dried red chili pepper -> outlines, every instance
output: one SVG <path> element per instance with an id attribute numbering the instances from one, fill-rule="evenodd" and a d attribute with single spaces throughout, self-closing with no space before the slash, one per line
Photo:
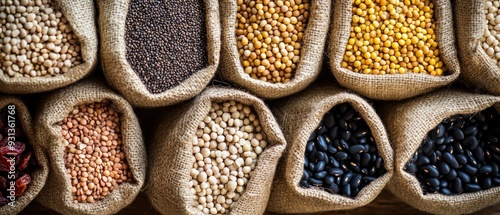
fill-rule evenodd
<path id="1" fill-rule="evenodd" d="M 4 177 L 0 176 L 0 189 L 6 189 L 7 187 L 7 179 Z M 1 191 L 0 194 L 1 196 Z"/>
<path id="2" fill-rule="evenodd" d="M 19 163 L 18 166 L 19 171 L 22 171 L 27 168 L 28 165 L 31 158 L 32 153 L 31 151 L 29 152 L 25 155 L 24 156 Z"/>
<path id="3" fill-rule="evenodd" d="M 31 177 L 27 174 L 24 175 L 16 180 L 15 185 L 15 196 L 17 197 L 23 194 L 27 187 L 30 183 L 31 181 Z"/>

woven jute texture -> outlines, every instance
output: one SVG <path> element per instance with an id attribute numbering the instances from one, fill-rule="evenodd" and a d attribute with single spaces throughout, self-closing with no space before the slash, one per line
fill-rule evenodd
<path id="1" fill-rule="evenodd" d="M 161 93 L 155 94 L 149 92 L 144 84 L 136 73 L 131 67 L 126 58 L 126 46 L 125 37 L 126 25 L 125 21 L 129 8 L 129 4 L 130 0 L 115 0 L 111 1 L 98 1 L 100 13 L 99 20 L 99 26 L 101 38 L 101 59 L 105 76 L 109 84 L 116 89 L 129 101 L 136 106 L 147 107 L 156 107 L 172 105 L 190 99 L 200 93 L 207 85 L 215 74 L 219 62 L 220 54 L 220 33 L 219 4 L 217 0 L 205 0 L 206 31 L 207 35 L 208 66 L 196 72 L 178 85 Z"/>
<path id="2" fill-rule="evenodd" d="M 28 77 L 12 78 L 0 71 L 0 92 L 12 94 L 24 94 L 42 92 L 48 91 L 66 86 L 80 80 L 91 72 L 97 63 L 98 41 L 96 27 L 94 1 L 90 0 L 56 0 L 61 9 L 62 13 L 69 23 L 80 44 L 81 50 L 82 64 L 70 68 L 66 73 L 50 77 Z"/>
<path id="3" fill-rule="evenodd" d="M 282 97 L 296 93 L 304 89 L 314 81 L 318 75 L 321 69 L 323 60 L 323 54 L 327 36 L 330 17 L 331 0 L 311 0 L 310 14 L 307 26 L 305 30 L 303 41 L 301 45 L 301 51 L 300 60 L 290 82 L 286 83 L 269 83 L 261 80 L 255 79 L 246 74 L 242 65 L 238 51 L 236 38 L 237 12 L 237 1 L 231 0 L 221 0 L 221 4 L 222 42 L 222 56 L 220 72 L 223 79 L 238 85 L 248 90 L 259 97 L 267 99 L 273 99 Z"/>
<path id="4" fill-rule="evenodd" d="M 111 90 L 102 83 L 92 80 L 87 80 L 61 90 L 55 91 L 43 99 L 39 107 L 38 113 L 35 124 L 37 129 L 36 134 L 37 139 L 44 147 L 48 155 L 50 162 L 50 168 L 49 179 L 45 185 L 37 199 L 41 204 L 58 212 L 64 214 L 114 214 L 124 207 L 131 203 L 139 192 L 145 180 L 146 172 L 146 152 L 138 120 L 130 104 L 123 98 Z M 120 114 L 122 147 L 129 169 L 132 173 L 132 182 L 124 182 L 121 184 L 106 197 L 93 203 L 74 203 L 71 190 L 71 182 L 68 177 L 67 171 L 65 166 L 63 139 L 61 133 L 61 126 L 57 125 L 70 114 L 74 106 L 84 104 L 108 100 L 115 106 Z"/>
<path id="5" fill-rule="evenodd" d="M 385 100 L 400 100 L 412 97 L 428 92 L 445 85 L 449 84 L 458 78 L 460 71 L 455 44 L 455 39 L 453 25 L 452 8 L 449 0 L 433 0 L 434 4 L 434 18 L 436 26 L 435 33 L 441 60 L 442 60 L 446 68 L 444 76 L 433 76 L 426 74 L 417 74 L 410 72 L 404 74 L 368 75 L 354 72 L 344 68 L 341 65 L 349 37 L 352 17 L 352 0 L 339 0 L 334 2 L 334 14 L 332 20 L 329 40 L 330 44 L 328 53 L 333 74 L 340 84 L 345 87 L 351 89 L 364 96 L 372 99 Z"/>
<path id="6" fill-rule="evenodd" d="M 281 213 L 308 213 L 324 211 L 352 209 L 366 205 L 375 199 L 388 182 L 393 173 L 393 152 L 381 120 L 371 105 L 361 97 L 331 84 L 322 84 L 310 88 L 296 95 L 279 100 L 272 104 L 271 107 L 282 129 L 288 144 L 284 154 L 278 166 L 276 176 L 274 180 L 271 195 L 268 206 L 268 210 Z M 303 172 L 305 149 L 308 140 L 311 134 L 317 127 L 325 114 L 335 106 L 346 102 L 352 105 L 360 114 L 370 128 L 375 139 L 379 153 L 383 160 L 387 173 L 383 175 L 362 189 L 354 199 L 335 194 L 331 194 L 324 190 L 317 188 L 304 188 L 299 185 Z"/>
<path id="7" fill-rule="evenodd" d="M 469 114 L 481 111 L 489 107 L 493 106 L 500 112 L 500 97 L 496 97 L 488 95 L 480 95 L 462 91 L 445 89 L 434 93 L 424 95 L 410 100 L 406 100 L 402 102 L 392 102 L 387 104 L 381 108 L 381 117 L 385 123 L 390 140 L 394 147 L 395 153 L 395 168 L 394 175 L 387 187 L 397 196 L 410 205 L 420 210 L 436 214 L 469 214 L 499 202 L 500 187 L 492 188 L 478 192 L 447 196 L 440 194 L 424 194 L 422 189 L 416 177 L 404 170 L 406 164 L 411 158 L 421 144 L 427 133 L 439 124 L 443 120 L 454 115 L 461 114 Z"/>
<path id="8" fill-rule="evenodd" d="M 284 137 L 270 110 L 266 106 L 262 100 L 249 94 L 233 89 L 214 87 L 209 87 L 193 100 L 171 109 L 162 119 L 155 133 L 149 155 L 148 182 L 146 192 L 155 208 L 164 214 L 203 214 L 200 210 L 196 208 L 197 204 L 188 184 L 191 179 L 190 171 L 195 160 L 192 151 L 192 142 L 199 124 L 210 111 L 212 102 L 224 102 L 232 100 L 253 107 L 267 137 L 268 145 L 258 157 L 257 164 L 246 187 L 245 191 L 238 201 L 232 203 L 229 214 L 263 214 L 265 210 L 271 189 L 272 182 L 278 161 L 281 156 L 286 144 Z"/>
<path id="9" fill-rule="evenodd" d="M 25 104 L 19 99 L 15 97 L 0 95 L 0 109 L 4 109 L 9 105 L 15 105 L 15 111 L 17 112 L 17 116 L 15 120 L 15 125 L 17 128 L 21 128 L 29 143 L 33 147 L 34 153 L 34 158 L 37 163 L 37 168 L 31 175 L 31 182 L 28 186 L 23 195 L 15 199 L 14 206 L 6 205 L 0 207 L 0 214 L 16 214 L 23 210 L 38 194 L 41 190 L 45 183 L 49 172 L 47 157 L 43 150 L 42 146 L 36 140 L 31 116 L 29 111 Z"/>
<path id="10" fill-rule="evenodd" d="M 457 0 L 455 10 L 456 15 L 457 37 L 459 48 L 459 54 L 462 67 L 462 72 L 461 77 L 469 87 L 482 90 L 495 95 L 500 95 L 500 69 L 492 58 L 488 56 L 481 46 L 480 40 L 487 25 L 487 21 L 484 12 L 484 0 Z"/>

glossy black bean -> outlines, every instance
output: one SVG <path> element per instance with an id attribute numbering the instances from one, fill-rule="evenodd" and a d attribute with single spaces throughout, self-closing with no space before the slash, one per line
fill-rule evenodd
<path id="1" fill-rule="evenodd" d="M 457 161 L 460 165 L 464 165 L 467 164 L 467 157 L 463 154 L 457 154 L 455 157 Z"/>
<path id="2" fill-rule="evenodd" d="M 343 119 L 347 121 L 352 119 L 352 118 L 355 114 L 355 112 L 351 109 L 347 110 L 343 115 Z"/>
<path id="3" fill-rule="evenodd" d="M 365 147 L 363 145 L 357 144 L 359 145 L 354 145 L 349 148 L 349 152 L 353 154 L 359 153 L 363 153 L 365 151 Z"/>
<path id="4" fill-rule="evenodd" d="M 493 183 L 491 178 L 490 177 L 486 177 L 481 180 L 481 184 L 480 185 L 482 189 L 488 189 L 492 187 L 492 183 Z"/>
<path id="5" fill-rule="evenodd" d="M 471 151 L 467 150 L 465 150 L 465 154 L 467 158 L 468 162 L 468 164 L 469 164 L 476 167 L 478 166 L 477 160 L 474 157 L 473 153 Z"/>
<path id="6" fill-rule="evenodd" d="M 492 179 L 493 185 L 498 186 L 500 186 L 500 178 L 496 177 Z"/>
<path id="7" fill-rule="evenodd" d="M 329 145 L 327 151 L 328 153 L 333 154 L 334 154 L 338 151 L 337 148 L 336 149 L 333 145 Z"/>
<path id="8" fill-rule="evenodd" d="M 349 197 L 351 197 L 352 193 L 351 195 L 351 188 L 350 184 L 347 184 L 343 186 L 342 190 L 343 194 Z"/>
<path id="9" fill-rule="evenodd" d="M 334 124 L 334 118 L 332 114 L 331 113 L 327 113 L 327 115 L 326 113 L 323 119 L 325 125 L 329 128 L 331 128 Z"/>
<path id="10" fill-rule="evenodd" d="M 368 141 L 368 139 L 364 137 L 363 138 L 359 138 L 358 141 L 359 144 L 366 144 Z"/>
<path id="11" fill-rule="evenodd" d="M 361 183 L 361 181 L 363 177 L 361 174 L 357 174 L 355 175 L 354 175 L 350 182 L 351 186 L 351 188 L 359 188 L 359 187 Z"/>
<path id="12" fill-rule="evenodd" d="M 425 180 L 427 185 L 431 186 L 432 187 L 439 187 L 440 183 L 439 179 L 435 178 L 426 178 Z"/>
<path id="13" fill-rule="evenodd" d="M 424 155 L 420 155 L 417 160 L 416 163 L 416 164 L 420 166 L 425 165 L 430 163 L 430 159 L 426 156 Z"/>
<path id="14" fill-rule="evenodd" d="M 457 142 L 453 145 L 454 152 L 457 154 L 463 154 L 464 152 L 464 150 L 461 143 Z"/>
<path id="15" fill-rule="evenodd" d="M 431 165 L 427 165 L 422 168 L 423 172 L 424 172 L 431 177 L 437 178 L 439 176 L 439 172 L 437 168 L 435 167 L 437 166 Z"/>
<path id="16" fill-rule="evenodd" d="M 455 178 L 452 185 L 451 189 L 453 193 L 457 193 L 458 194 L 462 192 L 462 180 L 461 182 L 460 178 Z"/>
<path id="17" fill-rule="evenodd" d="M 348 130 L 344 131 L 341 133 L 341 138 L 344 140 L 349 141 L 351 137 L 351 132 Z"/>
<path id="18" fill-rule="evenodd" d="M 438 159 L 438 158 L 435 152 L 431 152 L 428 156 L 429 156 L 429 160 L 432 161 L 430 162 L 434 164 L 437 163 Z"/>
<path id="19" fill-rule="evenodd" d="M 436 139 L 435 143 L 436 145 L 440 145 L 444 143 L 445 141 L 445 137 L 441 137 L 437 139 Z"/>
<path id="20" fill-rule="evenodd" d="M 460 141 L 464 139 L 465 137 L 464 133 L 458 128 L 454 128 L 451 130 L 451 134 L 454 136 L 455 140 L 456 140 Z"/>
<path id="21" fill-rule="evenodd" d="M 325 126 L 322 126 L 318 127 L 317 132 L 318 137 L 320 135 L 326 134 L 328 132 L 328 128 Z"/>
<path id="22" fill-rule="evenodd" d="M 315 167 L 314 171 L 319 172 L 324 170 L 326 163 L 323 161 L 319 161 L 315 166 Z"/>
<path id="23" fill-rule="evenodd" d="M 457 177 L 460 178 L 463 183 L 469 183 L 471 181 L 471 177 L 469 175 L 462 171 L 458 170 L 457 171 Z"/>
<path id="24" fill-rule="evenodd" d="M 455 179 L 457 177 L 457 173 L 455 169 L 450 169 L 450 171 L 446 176 L 445 175 L 446 179 L 451 180 Z"/>
<path id="25" fill-rule="evenodd" d="M 348 142 L 346 140 L 342 139 L 340 139 L 340 146 L 341 146 L 343 150 L 349 150 L 350 147 Z"/>
<path id="26" fill-rule="evenodd" d="M 324 179 L 328 173 L 326 172 L 328 171 L 321 171 L 319 172 L 315 172 L 314 174 L 314 178 L 319 179 Z"/>
<path id="27" fill-rule="evenodd" d="M 348 165 L 348 167 L 352 172 L 356 173 L 360 173 L 360 169 L 359 164 L 354 162 L 350 162 Z"/>
<path id="28" fill-rule="evenodd" d="M 311 178 L 310 177 L 308 181 L 310 184 L 317 185 L 322 185 L 323 183 L 323 181 L 312 177 Z"/>
<path id="29" fill-rule="evenodd" d="M 348 129 L 348 125 L 346 121 L 344 119 L 340 119 L 338 122 L 339 127 L 344 130 L 347 130 Z"/>
<path id="30" fill-rule="evenodd" d="M 312 141 L 316 139 L 316 130 L 314 130 L 311 134 L 308 140 L 308 141 Z"/>
<path id="31" fill-rule="evenodd" d="M 332 166 L 332 167 L 337 168 L 341 167 L 340 166 L 340 163 L 332 156 L 329 157 L 330 163 Z"/>
<path id="32" fill-rule="evenodd" d="M 304 180 L 308 180 L 310 178 L 311 174 L 308 170 L 304 170 L 303 173 L 302 179 Z"/>
<path id="33" fill-rule="evenodd" d="M 363 176 L 362 180 L 365 182 L 369 183 L 375 180 L 376 178 L 377 177 L 367 176 Z"/>
<path id="34" fill-rule="evenodd" d="M 367 136 L 368 132 L 367 130 L 361 129 L 363 130 L 358 130 L 355 134 L 356 137 L 361 138 Z"/>
<path id="35" fill-rule="evenodd" d="M 326 153 L 319 151 L 317 152 L 316 152 L 314 156 L 316 161 L 324 161 L 327 156 Z"/>
<path id="36" fill-rule="evenodd" d="M 466 191 L 471 192 L 476 192 L 482 189 L 481 188 L 478 184 L 466 184 L 464 188 L 465 188 Z"/>
<path id="37" fill-rule="evenodd" d="M 440 174 L 445 175 L 449 173 L 450 172 L 450 168 L 448 164 L 443 161 L 440 161 L 438 165 L 438 169 L 440 173 Z"/>
<path id="38" fill-rule="evenodd" d="M 364 153 L 361 159 L 360 163 L 362 167 L 367 167 L 369 165 L 371 157 L 371 155 L 367 153 Z"/>
<path id="39" fill-rule="evenodd" d="M 330 185 L 328 184 L 333 184 L 335 179 L 335 177 L 331 175 L 327 175 L 324 180 L 324 183 Z"/>
<path id="40" fill-rule="evenodd" d="M 470 165 L 465 165 L 463 169 L 463 171 L 469 175 L 473 175 L 477 173 L 476 172 L 478 171 L 478 168 Z"/>
<path id="41" fill-rule="evenodd" d="M 491 174 L 493 175 L 497 175 L 499 172 L 499 167 L 497 163 L 492 162 L 491 164 L 490 162 L 490 164 L 492 168 Z"/>
<path id="42" fill-rule="evenodd" d="M 306 180 L 301 180 L 300 183 L 301 186 L 306 188 L 310 188 L 311 187 L 308 181 Z"/>
<path id="43" fill-rule="evenodd" d="M 430 140 L 429 140 L 425 142 L 424 141 L 422 148 L 423 152 L 426 154 L 432 151 L 434 146 L 434 141 Z"/>
<path id="44" fill-rule="evenodd" d="M 305 170 L 306 169 L 307 169 L 309 164 L 309 160 L 306 156 L 304 159 L 304 166 L 303 164 Z"/>
<path id="45" fill-rule="evenodd" d="M 357 153 L 355 154 L 351 154 L 351 158 L 353 161 L 360 162 L 361 160 L 361 155 Z"/>
<path id="46" fill-rule="evenodd" d="M 327 188 L 333 192 L 333 193 L 338 194 L 340 190 L 339 189 L 338 185 L 334 183 L 333 183 L 329 185 L 328 186 Z"/>
<path id="47" fill-rule="evenodd" d="M 443 195 L 453 195 L 452 191 L 450 189 L 446 188 L 441 188 L 440 191 Z"/>
<path id="48" fill-rule="evenodd" d="M 348 124 L 349 129 L 353 131 L 357 131 L 358 129 L 358 127 L 357 122 L 353 121 L 349 121 Z"/>
<path id="49" fill-rule="evenodd" d="M 482 147 L 476 147 L 476 149 L 474 149 L 474 153 L 473 151 L 474 156 L 478 162 L 484 162 L 485 160 L 484 152 Z"/>
<path id="50" fill-rule="evenodd" d="M 454 141 L 454 137 L 452 136 L 445 136 L 445 141 L 444 142 L 445 144 L 449 144 L 453 142 Z"/>
<path id="51" fill-rule="evenodd" d="M 417 166 L 413 163 L 408 163 L 406 166 L 406 171 L 408 171 L 410 173 L 414 174 L 418 171 Z"/>
<path id="52" fill-rule="evenodd" d="M 309 164 L 307 168 L 308 170 L 313 171 L 314 171 L 315 167 L 315 163 L 311 162 L 309 162 Z"/>
<path id="53" fill-rule="evenodd" d="M 449 185 L 447 180 L 440 180 L 440 187 L 448 187 L 448 185 Z"/>
<path id="54" fill-rule="evenodd" d="M 313 151 L 314 145 L 314 141 L 309 141 L 306 145 L 306 152 L 309 153 Z"/>
<path id="55" fill-rule="evenodd" d="M 455 169 L 459 168 L 459 164 L 458 162 L 454 156 L 448 152 L 444 153 L 442 155 L 443 160 L 450 165 L 451 168 Z"/>
<path id="56" fill-rule="evenodd" d="M 351 180 L 353 178 L 354 174 L 350 172 L 348 172 L 344 174 L 341 180 L 341 184 L 344 185 L 348 184 Z"/>
<path id="57" fill-rule="evenodd" d="M 498 143 L 498 138 L 492 135 L 487 135 L 484 139 L 485 142 L 489 144 L 493 144 Z M 498 136 L 498 133 L 497 134 Z"/>
<path id="58" fill-rule="evenodd" d="M 319 151 L 323 151 L 323 152 L 327 151 L 328 147 L 325 139 L 323 135 L 318 135 L 317 138 L 317 142 L 316 140 L 317 145 L 316 146 Z"/>
<path id="59" fill-rule="evenodd" d="M 479 169 L 478 173 L 479 172 L 481 174 L 488 174 L 492 172 L 492 166 L 488 165 L 482 165 Z"/>
<path id="60" fill-rule="evenodd" d="M 329 135 L 331 139 L 337 139 L 338 137 L 339 131 L 339 127 L 333 127 L 333 128 L 329 130 Z"/>
<path id="61" fill-rule="evenodd" d="M 383 163 L 383 159 L 380 157 L 379 156 L 375 162 L 375 167 L 378 169 L 382 168 Z"/>
<path id="62" fill-rule="evenodd" d="M 340 176 L 344 174 L 344 171 L 342 169 L 338 168 L 333 168 L 328 171 L 330 175 L 336 176 Z"/>
<path id="63" fill-rule="evenodd" d="M 339 160 L 345 160 L 347 159 L 349 155 L 347 153 L 340 151 L 336 153 L 335 152 L 334 158 L 338 159 Z"/>
<path id="64" fill-rule="evenodd" d="M 478 130 L 476 126 L 468 126 L 464 128 L 463 131 L 464 135 L 467 136 L 476 136 L 478 132 Z"/>

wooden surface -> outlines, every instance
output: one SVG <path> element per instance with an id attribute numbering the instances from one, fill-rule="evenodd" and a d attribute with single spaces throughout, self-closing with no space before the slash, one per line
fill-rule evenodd
<path id="1" fill-rule="evenodd" d="M 391 215 L 402 214 L 406 215 L 421 214 L 426 214 L 411 207 L 403 202 L 387 191 L 383 191 L 380 196 L 368 205 L 360 208 L 347 211 L 340 211 L 317 213 L 323 215 L 337 214 L 346 215 L 378 214 Z M 155 215 L 159 214 L 149 202 L 146 196 L 142 192 L 135 200 L 134 202 L 119 212 L 118 215 Z M 36 202 L 33 202 L 19 214 L 26 215 L 53 215 L 58 213 L 45 207 Z M 485 215 L 494 214 L 500 214 L 500 204 L 483 210 L 475 214 Z M 278 214 L 268 213 L 268 215 L 276 215 Z"/>

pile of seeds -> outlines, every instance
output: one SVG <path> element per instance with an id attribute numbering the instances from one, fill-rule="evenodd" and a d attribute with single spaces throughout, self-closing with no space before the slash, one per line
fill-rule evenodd
<path id="1" fill-rule="evenodd" d="M 305 188 L 320 187 L 331 193 L 344 195 L 348 197 L 355 198 L 359 191 L 380 176 L 386 173 L 382 158 L 378 153 L 376 143 L 370 129 L 364 120 L 354 108 L 349 103 L 345 103 L 336 106 L 327 112 L 317 128 L 311 135 L 307 143 L 304 160 L 304 170 L 300 185 Z"/>
<path id="2" fill-rule="evenodd" d="M 160 93 L 175 87 L 188 78 L 194 73 L 208 65 L 207 36 L 205 18 L 205 8 L 203 0 L 131 0 L 126 20 L 126 29 L 125 33 L 126 49 L 126 59 L 132 68 L 151 93 Z"/>
<path id="3" fill-rule="evenodd" d="M 500 6 L 500 1 L 496 0 L 486 0 L 485 3 L 484 9 L 487 22 L 487 26 L 484 27 L 484 32 L 480 40 L 482 47 L 489 56 L 495 61 L 498 66 L 500 66 L 500 49 L 499 45 L 500 35 L 500 11 L 498 10 Z"/>
<path id="4" fill-rule="evenodd" d="M 300 54 L 301 44 L 309 16 L 310 0 L 251 0 L 247 1 L 241 0 L 237 0 L 238 7 L 237 12 L 237 19 L 236 36 L 239 55 L 245 72 L 253 78 L 272 83 L 286 83 L 290 81 L 300 59 Z"/>
<path id="5" fill-rule="evenodd" d="M 234 101 L 220 103 L 212 103 L 212 107 L 209 113 L 200 124 L 196 132 L 196 137 L 194 137 L 192 149 L 193 155 L 196 159 L 190 172 L 192 179 L 189 183 L 193 194 L 198 202 L 198 207 L 204 214 L 221 214 L 228 213 L 232 203 L 237 201 L 244 192 L 246 185 L 250 179 L 250 173 L 255 168 L 258 157 L 267 146 L 266 137 L 262 130 L 259 119 L 250 107 Z"/>
<path id="6" fill-rule="evenodd" d="M 15 199 L 11 199 L 13 195 L 16 198 L 22 195 L 26 190 L 31 181 L 31 175 L 37 166 L 32 146 L 28 142 L 21 128 L 21 125 L 14 105 L 9 105 L 0 111 L 0 207 L 11 202 L 15 202 Z"/>
<path id="7" fill-rule="evenodd" d="M 124 152 L 122 150 L 122 146 L 120 122 L 120 116 L 110 101 L 104 101 L 82 105 L 75 106 L 72 112 L 61 122 L 64 151 L 64 158 L 66 165 L 68 177 L 72 186 L 71 191 L 75 202 L 84 202 L 93 203 L 94 201 L 103 199 L 123 182 L 131 181 L 132 175 L 128 168 Z"/>
<path id="8" fill-rule="evenodd" d="M 345 54 L 343 58 L 342 67 L 358 73 L 369 74 L 402 74 L 410 72 L 416 73 L 429 74 L 435 76 L 443 75 L 444 71 L 443 63 L 439 57 L 438 44 L 436 40 L 435 29 L 435 24 L 433 19 L 434 13 L 434 5 L 431 0 L 382 0 L 378 1 L 372 0 L 353 0 L 351 31 Z"/>
<path id="9" fill-rule="evenodd" d="M 493 107 L 475 114 L 467 115 L 456 115 L 445 120 L 435 128 L 429 132 L 413 157 L 406 165 L 405 170 L 410 173 L 416 175 L 425 193 L 440 193 L 448 195 L 479 191 L 495 187 L 500 185 L 500 173 L 499 169 L 500 155 L 500 147 L 499 143 L 500 133 L 500 116 Z"/>
<path id="10" fill-rule="evenodd" d="M 68 22 L 63 16 L 55 2 L 44 0 L 14 0 L 12 1 L 2 1 L 0 8 L 0 48 L 1 70 L 10 77 L 24 77 L 47 76 L 53 76 L 67 72 L 73 66 L 81 64 L 82 59 L 80 55 L 80 45 Z"/>

